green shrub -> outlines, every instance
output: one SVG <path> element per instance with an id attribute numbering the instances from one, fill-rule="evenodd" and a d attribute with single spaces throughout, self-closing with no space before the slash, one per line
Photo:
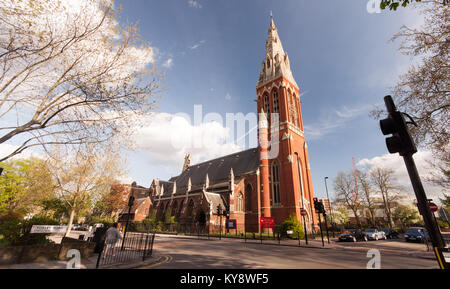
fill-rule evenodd
<path id="1" fill-rule="evenodd" d="M 284 221 L 280 226 L 279 228 L 280 236 L 283 237 L 287 237 L 293 239 L 303 239 L 304 237 L 304 232 L 302 228 L 301 224 L 298 220 L 295 213 L 292 213 L 289 217 L 289 218 Z M 287 234 L 287 231 L 293 231 L 293 234 Z"/>
<path id="2" fill-rule="evenodd" d="M 47 216 L 37 215 L 28 220 L 24 220 L 22 215 L 16 212 L 8 211 L 1 213 L 0 218 L 0 230 L 2 237 L 2 246 L 34 245 L 53 243 L 45 237 L 50 234 L 31 234 L 30 232 L 33 225 L 58 225 L 59 222 Z"/>

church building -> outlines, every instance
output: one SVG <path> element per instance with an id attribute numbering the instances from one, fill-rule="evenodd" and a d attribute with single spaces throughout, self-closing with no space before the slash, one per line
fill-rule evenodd
<path id="1" fill-rule="evenodd" d="M 317 217 L 313 205 L 313 191 L 307 145 L 305 140 L 299 88 L 292 74 L 288 55 L 284 50 L 271 14 L 264 59 L 261 65 L 261 72 L 256 86 L 258 121 L 258 133 L 259 143 L 257 147 L 197 164 L 190 164 L 190 156 L 186 156 L 181 174 L 166 181 L 154 179 L 150 188 L 152 208 L 160 220 L 169 212 L 180 225 L 194 225 L 206 228 L 219 225 L 220 219 L 217 215 L 217 207 L 228 208 L 230 219 L 236 220 L 238 232 L 258 232 L 260 228 L 259 223 L 260 217 L 274 217 L 276 227 L 288 218 L 290 214 L 295 213 L 299 221 L 304 222 L 300 212 L 302 208 L 306 211 L 305 220 L 308 232 L 317 229 Z M 277 154 L 273 155 L 270 151 L 276 146 Z"/>

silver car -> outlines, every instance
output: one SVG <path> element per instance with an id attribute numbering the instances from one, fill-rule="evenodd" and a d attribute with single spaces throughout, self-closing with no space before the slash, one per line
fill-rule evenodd
<path id="1" fill-rule="evenodd" d="M 379 240 L 381 239 L 386 240 L 387 238 L 385 232 L 382 231 L 375 228 L 370 228 L 363 232 L 367 235 L 367 236 L 369 240 Z"/>

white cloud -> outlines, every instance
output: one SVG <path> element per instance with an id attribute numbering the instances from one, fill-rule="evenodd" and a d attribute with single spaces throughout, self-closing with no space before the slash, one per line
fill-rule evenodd
<path id="1" fill-rule="evenodd" d="M 171 68 L 174 64 L 173 62 L 173 58 L 171 58 L 167 59 L 163 64 L 163 67 L 167 68 Z"/>
<path id="2" fill-rule="evenodd" d="M 148 161 L 155 166 L 169 167 L 175 174 L 180 171 L 184 161 L 184 157 L 187 153 L 191 153 L 191 163 L 193 164 L 236 152 L 244 149 L 235 144 L 226 142 L 229 132 L 228 128 L 217 122 L 210 122 L 193 125 L 182 117 L 167 113 L 156 113 L 149 120 L 150 125 L 141 129 L 136 132 L 135 137 L 138 149 L 148 153 Z"/>
<path id="3" fill-rule="evenodd" d="M 393 178 L 397 180 L 396 184 L 402 186 L 405 190 L 406 195 L 412 200 L 416 198 L 402 157 L 397 154 L 386 154 L 381 156 L 377 156 L 369 159 L 368 158 L 360 160 L 357 164 L 358 168 L 369 170 L 378 167 L 390 169 L 394 170 Z M 429 183 L 425 181 L 433 173 L 437 172 L 435 168 L 431 167 L 427 161 L 434 159 L 430 151 L 419 151 L 414 155 L 414 159 L 426 193 L 428 198 L 432 199 L 437 202 L 439 202 L 439 198 L 442 198 L 442 193 L 444 188 Z"/>
<path id="4" fill-rule="evenodd" d="M 337 110 L 331 111 L 320 117 L 320 119 L 318 122 L 306 125 L 304 127 L 307 138 L 311 140 L 315 140 L 320 139 L 326 135 L 330 134 L 339 129 L 343 128 L 350 120 L 360 116 L 368 112 L 372 106 L 370 105 L 364 105 L 351 108 L 344 106 Z"/>
<path id="5" fill-rule="evenodd" d="M 206 42 L 205 40 L 202 40 L 192 46 L 188 47 L 192 50 L 195 50 L 196 49 Z"/>
<path id="6" fill-rule="evenodd" d="M 202 8 L 202 6 L 198 1 L 194 0 L 188 0 L 188 3 L 190 7 L 197 8 Z"/>

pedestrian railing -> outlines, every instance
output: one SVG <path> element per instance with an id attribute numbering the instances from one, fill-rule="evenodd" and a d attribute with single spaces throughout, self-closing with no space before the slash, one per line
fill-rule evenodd
<path id="1" fill-rule="evenodd" d="M 139 261 L 145 261 L 147 257 L 151 257 L 153 252 L 153 245 L 155 237 L 155 233 L 140 233 L 128 232 L 124 239 L 120 240 L 114 244 L 105 244 L 104 240 L 98 256 L 96 267 L 97 268 L 114 265 L 122 264 Z"/>

